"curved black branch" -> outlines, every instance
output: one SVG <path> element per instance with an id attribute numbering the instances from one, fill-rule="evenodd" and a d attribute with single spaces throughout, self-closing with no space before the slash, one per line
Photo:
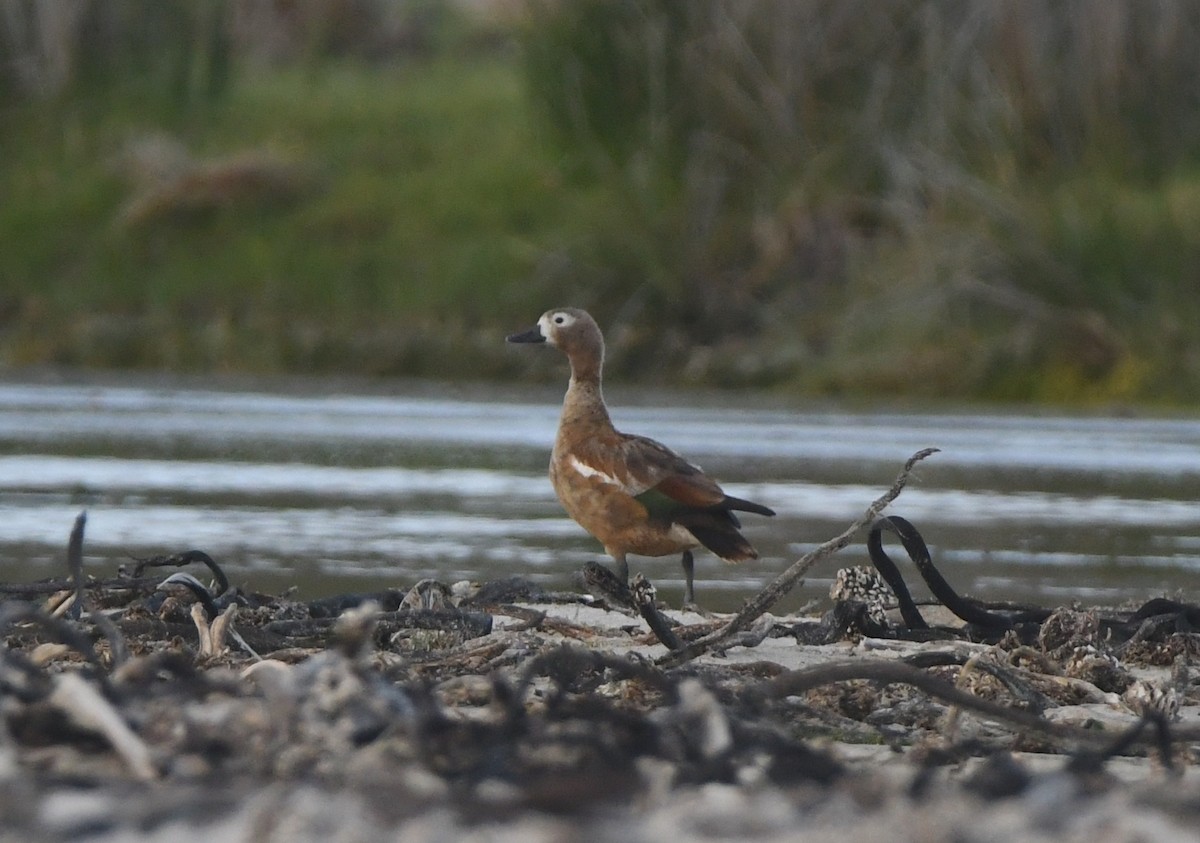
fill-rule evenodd
<path id="1" fill-rule="evenodd" d="M 916 463 L 938 452 L 939 448 L 927 448 L 914 453 L 906 462 L 890 488 L 870 505 L 863 515 L 850 524 L 842 533 L 828 540 L 800 558 L 751 599 L 742 610 L 723 627 L 665 655 L 658 661 L 661 666 L 675 666 L 695 658 L 726 639 L 748 628 L 759 617 L 789 592 L 814 565 L 847 546 L 859 529 L 873 521 L 903 490 Z"/>
<path id="2" fill-rule="evenodd" d="M 870 530 L 867 542 L 868 555 L 877 570 L 887 583 L 897 598 L 903 619 L 909 629 L 928 629 L 929 627 L 912 598 L 903 577 L 896 565 L 884 550 L 882 544 L 882 532 L 886 527 L 897 533 L 892 518 L 884 517 L 877 521 Z M 911 559 L 912 552 L 905 543 Z M 900 535 L 901 541 L 904 545 L 904 536 Z"/>
<path id="3" fill-rule="evenodd" d="M 177 572 L 164 580 L 158 585 L 159 590 L 165 591 L 167 586 L 176 585 L 182 586 L 191 592 L 202 605 L 209 621 L 214 620 L 220 613 L 213 596 L 207 588 L 193 576 L 185 572 Z"/>
<path id="4" fill-rule="evenodd" d="M 991 611 L 976 601 L 960 596 L 935 567 L 928 548 L 919 532 L 907 519 L 894 515 L 881 518 L 873 525 L 868 541 L 868 548 L 872 561 L 897 594 L 906 623 L 912 626 L 910 615 L 924 623 L 911 598 L 895 565 L 882 549 L 881 534 L 885 530 L 896 535 L 936 599 L 966 623 L 981 628 L 988 636 L 1014 628 L 1017 624 L 1030 622 L 1041 623 L 1052 613 L 1048 609 L 1038 609 L 1009 613 Z"/>
<path id="5" fill-rule="evenodd" d="M 211 597 L 218 598 L 225 594 L 229 587 L 229 580 L 222 568 L 206 553 L 197 549 L 192 549 L 180 553 L 137 560 L 138 564 L 131 575 L 136 578 L 141 576 L 146 568 L 161 567 L 181 567 L 197 562 L 205 565 L 211 572 L 215 582 L 215 591 L 211 593 Z"/>

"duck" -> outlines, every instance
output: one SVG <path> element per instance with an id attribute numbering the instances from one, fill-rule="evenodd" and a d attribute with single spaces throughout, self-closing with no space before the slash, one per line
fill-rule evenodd
<path id="1" fill-rule="evenodd" d="M 622 581 L 629 582 L 628 555 L 659 557 L 680 554 L 685 581 L 684 605 L 695 606 L 693 550 L 702 546 L 727 563 L 739 563 L 759 558 L 756 550 L 742 534 L 735 511 L 774 516 L 774 511 L 766 506 L 729 495 L 701 469 L 655 439 L 616 430 L 601 392 L 605 345 L 602 331 L 591 315 L 580 308 L 566 307 L 546 311 L 532 329 L 507 336 L 508 343 L 549 345 L 566 354 L 571 372 L 550 460 L 549 476 L 557 497 L 566 512 L 600 543 L 616 563 L 616 572 Z"/>

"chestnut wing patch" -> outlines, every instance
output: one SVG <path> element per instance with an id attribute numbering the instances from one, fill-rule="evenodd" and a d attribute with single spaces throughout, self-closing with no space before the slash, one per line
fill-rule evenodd
<path id="1" fill-rule="evenodd" d="M 706 507 L 720 504 L 725 495 L 718 484 L 703 474 L 702 470 L 655 440 L 640 436 L 624 435 L 622 445 L 623 463 L 628 469 L 628 473 L 647 489 L 653 488 L 665 495 L 689 506 Z"/>
<path id="2" fill-rule="evenodd" d="M 703 510 L 720 506 L 725 497 L 721 488 L 698 468 L 655 440 L 639 436 L 623 435 L 621 447 L 623 456 L 622 463 L 627 469 L 628 474 L 643 491 L 634 496 L 647 509 L 651 519 L 669 522 L 678 520 L 680 515 L 691 510 Z"/>
<path id="3" fill-rule="evenodd" d="M 647 510 L 652 520 L 677 521 L 680 514 L 694 510 L 720 510 L 720 520 L 736 525 L 737 521 L 727 510 L 728 499 L 720 486 L 697 467 L 655 440 L 642 436 L 619 434 L 617 442 L 592 439 L 575 450 L 568 459 L 569 467 L 581 476 L 600 481 L 636 498 Z"/>
<path id="4" fill-rule="evenodd" d="M 719 486 L 703 475 L 683 475 L 675 474 L 662 479 L 653 489 L 689 507 L 706 508 L 720 505 L 725 497 Z"/>

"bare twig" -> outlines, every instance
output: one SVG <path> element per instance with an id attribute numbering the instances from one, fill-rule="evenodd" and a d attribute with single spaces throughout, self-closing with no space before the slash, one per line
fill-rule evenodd
<path id="1" fill-rule="evenodd" d="M 13 628 L 20 624 L 31 624 L 40 629 L 42 633 L 75 650 L 102 673 L 104 669 L 91 640 L 77 625 L 62 619 L 54 617 L 27 603 L 16 601 L 0 602 L 0 638 L 13 632 Z"/>
<path id="2" fill-rule="evenodd" d="M 27 583 L 0 583 L 0 596 L 9 595 L 25 598 L 53 594 L 74 589 L 74 577 L 58 579 Z M 160 581 L 158 577 L 148 577 L 132 578 L 123 576 L 99 580 L 93 579 L 83 582 L 83 588 L 88 591 L 144 590 L 153 591 Z"/>
<path id="3" fill-rule="evenodd" d="M 108 641 L 112 667 L 114 669 L 125 663 L 130 657 L 129 649 L 121 632 L 109 617 L 102 612 L 95 610 L 89 613 L 89 619 L 96 628 Z"/>
<path id="4" fill-rule="evenodd" d="M 1111 740 L 1111 734 L 1049 720 L 1036 713 L 1003 705 L 968 693 L 925 671 L 897 661 L 860 659 L 855 661 L 833 662 L 806 669 L 791 671 L 772 680 L 768 686 L 770 695 L 779 697 L 799 695 L 811 689 L 836 682 L 859 679 L 911 685 L 950 705 L 974 711 L 984 716 L 1053 738 L 1093 746 Z"/>
<path id="5" fill-rule="evenodd" d="M 219 615 L 220 611 L 208 589 L 198 580 L 193 576 L 184 572 L 178 572 L 171 575 L 159 584 L 158 591 L 169 592 L 171 586 L 181 586 L 191 592 L 199 601 L 196 605 L 201 606 L 209 621 L 213 620 Z"/>
<path id="6" fill-rule="evenodd" d="M 211 625 L 209 618 L 202 603 L 197 602 L 191 605 L 190 614 L 198 632 L 198 658 L 207 659 L 215 655 Z"/>
<path id="7" fill-rule="evenodd" d="M 725 639 L 749 627 L 752 623 L 792 589 L 814 565 L 845 547 L 862 527 L 873 522 L 879 515 L 900 493 L 906 485 L 911 471 L 915 464 L 941 449 L 927 448 L 913 454 L 906 462 L 890 489 L 870 505 L 864 514 L 839 535 L 827 541 L 800 558 L 755 596 L 727 625 L 659 658 L 659 665 L 666 667 L 675 666 L 694 659 Z"/>
<path id="8" fill-rule="evenodd" d="M 76 517 L 69 539 L 67 555 L 68 568 L 74 591 L 72 604 L 69 610 L 69 614 L 72 619 L 77 620 L 81 617 L 83 598 L 83 576 L 82 551 L 84 532 L 87 518 L 85 510 Z"/>
<path id="9" fill-rule="evenodd" d="M 132 774 L 139 780 L 146 781 L 156 779 L 158 774 L 150 748 L 132 729 L 121 714 L 96 688 L 77 673 L 68 672 L 55 676 L 54 688 L 48 699 L 49 703 L 59 710 L 80 727 L 103 736 L 122 759 Z"/>
<path id="10" fill-rule="evenodd" d="M 163 556 L 159 556 L 138 560 L 132 575 L 135 579 L 141 577 L 146 568 L 167 566 L 180 567 L 193 563 L 198 562 L 208 567 L 214 578 L 215 586 L 211 593 L 212 597 L 220 597 L 229 589 L 229 580 L 221 567 L 206 553 L 199 550 L 193 549 L 184 552 Z"/>

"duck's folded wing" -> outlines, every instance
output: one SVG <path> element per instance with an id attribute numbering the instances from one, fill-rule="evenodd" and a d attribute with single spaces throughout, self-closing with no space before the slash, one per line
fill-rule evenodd
<path id="1" fill-rule="evenodd" d="M 577 447 L 570 459 L 570 465 L 576 472 L 617 488 L 642 502 L 656 517 L 667 517 L 687 509 L 707 510 L 714 508 L 728 509 L 729 499 L 719 485 L 700 469 L 657 441 L 646 437 L 619 433 L 617 439 L 604 442 L 594 440 Z"/>
<path id="2" fill-rule="evenodd" d="M 776 513 L 769 508 L 751 501 L 727 495 L 721 487 L 698 467 L 690 463 L 657 441 L 644 437 L 625 435 L 622 440 L 625 457 L 622 463 L 628 467 L 629 486 L 644 491 L 632 492 L 644 504 L 653 494 L 684 508 L 691 508 L 709 511 L 720 509 L 725 520 L 739 524 L 731 510 L 739 510 L 772 517 Z"/>
<path id="3" fill-rule="evenodd" d="M 725 498 L 725 494 L 719 485 L 699 469 L 662 444 L 646 437 L 625 435 L 622 443 L 623 463 L 632 482 L 631 486 L 641 487 L 641 491 L 652 490 L 688 507 L 705 508 L 721 505 Z"/>

